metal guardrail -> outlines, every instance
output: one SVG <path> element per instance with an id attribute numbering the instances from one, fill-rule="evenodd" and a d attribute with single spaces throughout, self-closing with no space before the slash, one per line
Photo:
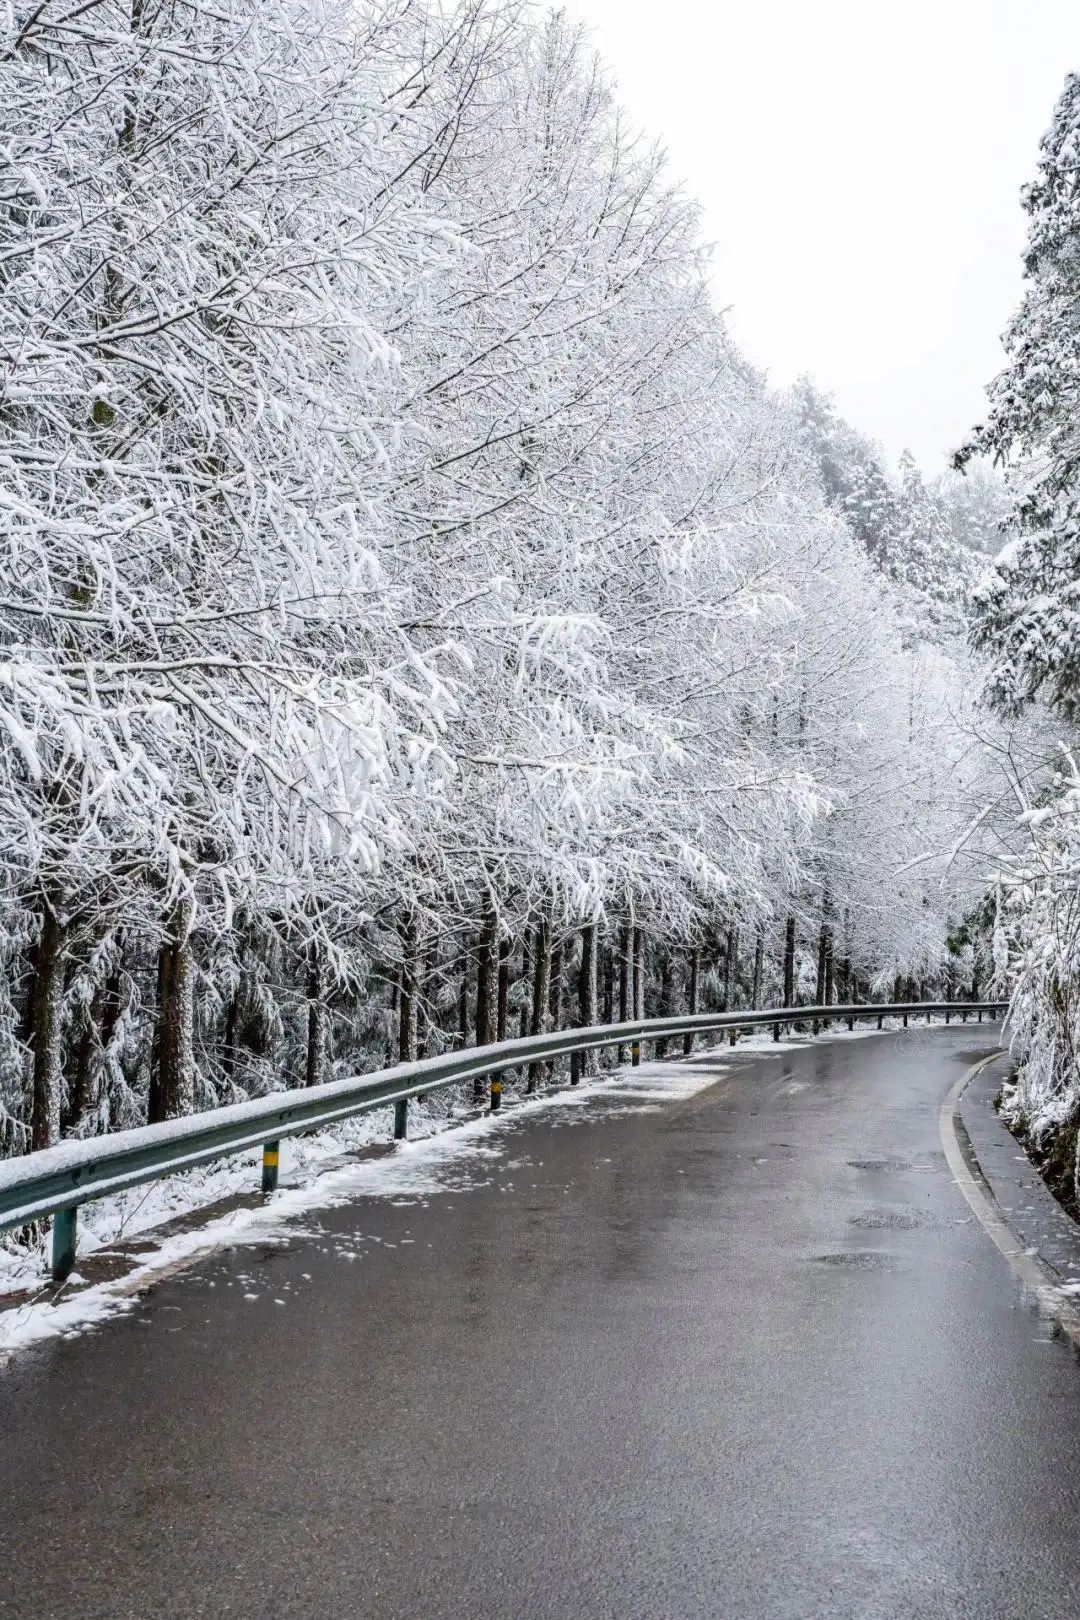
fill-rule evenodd
<path id="1" fill-rule="evenodd" d="M 53 1215 L 52 1274 L 58 1281 L 70 1274 L 76 1254 L 77 1206 L 262 1144 L 262 1189 L 266 1194 L 276 1189 L 280 1139 L 328 1125 L 379 1106 L 395 1104 L 395 1138 L 406 1137 L 409 1099 L 433 1090 L 488 1076 L 492 1112 L 501 1108 L 503 1072 L 570 1057 L 570 1084 L 579 1083 L 583 1055 L 608 1046 L 630 1047 L 632 1064 L 638 1065 L 643 1042 L 663 1043 L 682 1037 L 684 1054 L 691 1053 L 695 1036 L 726 1031 L 734 1045 L 739 1031 L 771 1026 L 778 1042 L 781 1026 L 846 1021 L 850 1030 L 856 1020 L 902 1018 L 904 1026 L 915 1015 L 1002 1016 L 1005 1003 L 968 1001 L 818 1006 L 682 1016 L 561 1031 L 472 1048 L 302 1090 L 276 1093 L 240 1104 L 100 1137 L 71 1141 L 19 1158 L 0 1161 L 0 1230 Z"/>

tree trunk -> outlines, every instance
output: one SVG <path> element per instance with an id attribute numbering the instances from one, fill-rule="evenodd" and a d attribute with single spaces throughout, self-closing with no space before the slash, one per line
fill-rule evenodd
<path id="1" fill-rule="evenodd" d="M 38 954 L 38 943 L 35 939 L 29 946 L 26 953 L 27 972 L 22 997 L 22 1008 L 17 1027 L 19 1039 L 31 1050 L 33 1046 L 34 1010 L 36 993 Z"/>
<path id="2" fill-rule="evenodd" d="M 485 898 L 481 913 L 477 952 L 477 973 L 475 1007 L 475 1037 L 477 1046 L 492 1044 L 495 1038 L 497 983 L 497 958 L 498 942 L 496 917 L 489 898 Z M 488 1083 L 486 1076 L 478 1075 L 473 1078 L 473 1102 L 480 1106 L 486 1100 Z"/>
<path id="3" fill-rule="evenodd" d="M 699 951 L 697 947 L 690 949 L 686 989 L 687 1012 L 691 1015 L 696 1015 L 698 1008 L 699 986 Z M 687 1056 L 692 1054 L 694 1046 L 694 1034 L 688 1031 L 683 1038 L 683 1053 Z"/>
<path id="4" fill-rule="evenodd" d="M 549 1006 L 550 1016 L 548 1028 L 554 1031 L 562 1029 L 564 1021 L 565 957 L 564 940 L 560 937 L 553 945 L 551 957 L 551 972 L 549 998 Z M 546 1064 L 546 1073 L 549 1083 L 554 1079 L 556 1066 L 553 1059 Z"/>
<path id="5" fill-rule="evenodd" d="M 579 1026 L 587 1028 L 593 1027 L 598 1023 L 597 985 L 598 925 L 594 922 L 585 925 L 581 931 L 581 951 L 578 978 L 578 1008 Z M 598 1068 L 598 1053 L 594 1050 L 588 1050 L 583 1056 L 582 1073 L 595 1074 Z"/>
<path id="6" fill-rule="evenodd" d="M 828 925 L 823 915 L 819 933 L 815 998 L 816 1005 L 825 1005 L 828 948 Z"/>
<path id="7" fill-rule="evenodd" d="M 439 947 L 438 934 L 433 932 L 424 956 L 422 987 L 418 985 L 418 996 L 422 989 L 424 1006 L 423 1031 L 418 1040 L 418 1056 L 422 1058 L 428 1055 L 427 1048 L 432 1029 L 436 1026 L 436 1021 L 432 1019 L 429 1008 L 428 987 L 437 980 L 439 969 Z"/>
<path id="8" fill-rule="evenodd" d="M 796 925 L 794 916 L 789 915 L 786 921 L 783 964 L 783 996 L 784 1006 L 789 1008 L 794 1006 L 795 955 L 796 951 Z"/>
<path id="9" fill-rule="evenodd" d="M 698 1011 L 699 989 L 699 967 L 700 957 L 699 950 L 695 947 L 690 950 L 686 992 L 687 1012 L 691 1015 L 695 1015 Z"/>
<path id="10" fill-rule="evenodd" d="M 458 996 L 458 1031 L 460 1048 L 466 1048 L 469 1043 L 469 996 L 470 950 L 467 944 L 461 959 L 461 972 Z"/>
<path id="11" fill-rule="evenodd" d="M 69 1090 L 68 1111 L 70 1123 L 81 1134 L 100 1107 L 100 1062 L 95 1075 L 95 1060 L 104 1049 L 115 1025 L 119 1009 L 119 974 L 115 971 L 96 992 L 87 1011 L 87 1020 L 76 1047 Z"/>
<path id="12" fill-rule="evenodd" d="M 724 1011 L 733 1011 L 736 997 L 738 960 L 738 930 L 733 927 L 728 929 L 725 960 Z"/>
<path id="13" fill-rule="evenodd" d="M 475 1006 L 475 1038 L 477 1046 L 492 1044 L 495 1039 L 495 1029 L 497 1013 L 497 970 L 498 957 L 497 920 L 489 901 L 482 908 L 477 950 L 477 972 Z"/>
<path id="14" fill-rule="evenodd" d="M 564 961 L 563 943 L 560 939 L 552 948 L 551 956 L 549 1001 L 550 1019 L 549 1028 L 553 1030 L 561 1029 L 563 1023 Z"/>
<path id="15" fill-rule="evenodd" d="M 308 947 L 306 994 L 308 1005 L 307 1043 L 305 1065 L 305 1086 L 310 1087 L 325 1083 L 327 1076 L 327 1038 L 328 1010 L 326 1004 L 325 966 L 323 952 L 313 940 Z"/>
<path id="16" fill-rule="evenodd" d="M 388 1008 L 391 1026 L 396 1029 L 400 999 L 400 970 L 395 965 L 390 982 L 390 996 Z M 396 1060 L 397 1046 L 396 1034 L 392 1032 L 388 1038 L 385 1064 L 386 1068 L 393 1066 Z"/>
<path id="17" fill-rule="evenodd" d="M 158 970 L 159 1004 L 157 1039 L 156 1085 L 151 1086 L 147 1121 L 154 1123 L 190 1114 L 194 1103 L 194 969 L 190 941 L 190 931 L 194 914 L 194 902 L 187 898 L 177 903 L 168 921 L 167 932 L 160 949 Z"/>
<path id="18" fill-rule="evenodd" d="M 499 1042 L 505 1041 L 507 1037 L 511 943 L 509 936 L 500 939 L 498 953 L 498 973 L 495 1039 Z"/>
<path id="19" fill-rule="evenodd" d="M 634 1008 L 633 1015 L 636 1022 L 644 1019 L 645 995 L 644 937 L 641 928 L 634 928 L 633 933 L 633 950 L 632 971 Z"/>
<path id="20" fill-rule="evenodd" d="M 661 952 L 658 1015 L 663 1018 L 671 1015 L 671 987 L 672 973 L 670 952 L 664 947 Z M 663 1058 L 667 1049 L 667 1038 L 661 1038 L 656 1045 L 656 1058 Z"/>
<path id="21" fill-rule="evenodd" d="M 631 979 L 630 953 L 631 949 L 631 931 L 625 926 L 619 929 L 618 1014 L 618 1022 L 623 1023 L 630 1021 L 631 1011 L 630 999 Z M 617 1048 L 617 1062 L 620 1066 L 626 1062 L 627 1050 L 625 1046 L 621 1045 Z"/>
<path id="22" fill-rule="evenodd" d="M 237 1061 L 241 996 L 239 984 L 230 999 L 227 1011 L 221 1060 L 223 1072 L 230 1081 L 234 1079 Z"/>
<path id="23" fill-rule="evenodd" d="M 72 1124 L 78 1127 L 93 1113 L 96 1100 L 94 1093 L 93 1076 L 94 1056 L 97 1043 L 97 1030 L 104 1016 L 106 987 L 102 986 L 96 992 L 87 1011 L 87 1020 L 78 1041 L 69 1092 L 69 1111 Z"/>
<path id="24" fill-rule="evenodd" d="M 603 994 L 602 1020 L 606 1025 L 614 1021 L 615 1007 L 615 955 L 610 938 L 606 938 L 603 945 L 603 969 L 602 974 Z"/>
<path id="25" fill-rule="evenodd" d="M 756 937 L 755 946 L 751 1003 L 752 1010 L 757 1010 L 761 1006 L 765 940 L 763 928 L 759 926 Z"/>
<path id="26" fill-rule="evenodd" d="M 597 999 L 597 957 L 598 929 L 595 923 L 585 924 L 581 931 L 581 948 L 578 977 L 578 1005 L 579 1023 L 581 1027 L 591 1028 L 598 1022 Z"/>
<path id="27" fill-rule="evenodd" d="M 411 1063 L 417 1061 L 418 1049 L 417 988 L 418 970 L 418 947 L 416 918 L 410 915 L 401 928 L 400 935 L 402 956 L 400 975 L 400 988 L 398 1012 L 398 1062 Z"/>
<path id="28" fill-rule="evenodd" d="M 63 989 L 66 924 L 59 914 L 60 896 L 46 893 L 43 900 L 41 931 L 37 944 L 32 1013 L 33 1090 L 31 1120 L 31 1146 L 34 1151 L 55 1145 L 59 1141 L 62 1082 L 61 1004 Z"/>
<path id="29" fill-rule="evenodd" d="M 110 1121 L 107 1107 L 103 1108 L 103 1103 L 107 1102 L 105 1083 L 107 1078 L 106 1057 L 111 1047 L 122 1010 L 122 947 L 119 936 L 116 946 L 116 965 L 107 980 L 102 992 L 102 1007 L 99 1022 L 99 1066 L 96 1083 L 93 1087 L 91 1106 L 100 1113 L 99 1127 L 108 1130 Z"/>
<path id="30" fill-rule="evenodd" d="M 548 1026 L 551 990 L 552 947 L 550 922 L 542 915 L 537 924 L 534 936 L 533 961 L 533 989 L 530 1034 L 535 1036 L 544 1033 Z M 533 1092 L 537 1089 L 544 1067 L 543 1063 L 531 1063 L 528 1070 L 527 1091 Z"/>
<path id="31" fill-rule="evenodd" d="M 839 964 L 836 997 L 837 1001 L 853 1004 L 857 1000 L 853 978 L 851 956 L 851 944 L 852 936 L 850 908 L 845 906 L 842 915 L 842 924 L 843 956 Z M 832 953 L 835 959 L 836 941 L 832 939 Z"/>
<path id="32" fill-rule="evenodd" d="M 531 1021 L 531 1007 L 532 985 L 531 981 L 532 961 L 530 951 L 528 923 L 526 923 L 523 930 L 521 953 L 521 963 L 519 1023 L 519 1036 L 523 1039 L 528 1035 Z"/>

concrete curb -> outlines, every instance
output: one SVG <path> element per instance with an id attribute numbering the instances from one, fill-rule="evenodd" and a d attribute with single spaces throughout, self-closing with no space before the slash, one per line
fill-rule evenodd
<path id="1" fill-rule="evenodd" d="M 1000 1052 L 982 1060 L 965 1072 L 949 1091 L 939 1111 L 939 1135 L 954 1180 L 974 1214 L 1044 1316 L 1050 1319 L 1075 1347 L 1080 1350 L 1080 1307 L 1063 1287 L 1066 1274 L 1080 1277 L 1080 1230 L 1062 1210 L 1011 1134 L 987 1105 L 1007 1073 L 1008 1056 Z M 1067 1257 L 1070 1236 L 1077 1256 L 1075 1270 L 1070 1266 Z M 1028 1173 L 1016 1176 L 1015 1167 L 1022 1160 Z M 1018 1209 L 1017 1187 L 1024 1201 Z M 1069 1231 L 1055 1226 L 1064 1221 Z"/>

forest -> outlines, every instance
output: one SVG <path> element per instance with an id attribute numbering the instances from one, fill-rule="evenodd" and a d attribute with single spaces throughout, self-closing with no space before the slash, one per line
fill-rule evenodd
<path id="1" fill-rule="evenodd" d="M 678 1010 L 1008 993 L 1020 1076 L 1009 1107 L 1034 1137 L 1075 1140 L 1080 1111 L 1080 781 L 1073 742 L 1080 701 L 1080 258 L 1076 225 L 1080 81 L 1069 79 L 1028 191 L 1027 295 L 1006 337 L 1009 362 L 954 467 L 928 477 L 907 454 L 894 467 L 811 380 L 774 389 L 728 337 L 695 204 L 670 177 L 662 149 L 631 127 L 582 30 L 515 0 L 217 0 L 15 0 L 0 17 L 5 100 L 0 186 L 0 1150 L 6 1156 L 509 1035 Z"/>

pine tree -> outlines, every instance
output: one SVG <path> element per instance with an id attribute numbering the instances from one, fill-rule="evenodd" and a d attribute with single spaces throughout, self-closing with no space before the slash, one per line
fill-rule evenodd
<path id="1" fill-rule="evenodd" d="M 1016 714 L 1038 695 L 1070 718 L 1080 712 L 1080 322 L 1080 76 L 1071 73 L 1042 142 L 1037 178 L 1021 194 L 1029 221 L 1025 268 L 1028 290 L 1003 339 L 1010 363 L 989 388 L 990 413 L 955 459 L 960 468 L 979 452 L 1020 469 L 1011 540 L 975 594 L 975 641 L 992 659 L 989 694 L 1004 712 Z"/>
<path id="2" fill-rule="evenodd" d="M 898 587 L 897 595 L 909 641 L 940 641 L 963 634 L 967 598 L 979 567 L 954 531 L 949 498 L 936 484 L 927 484 L 909 451 L 901 456 L 897 479 L 887 470 L 881 449 L 839 417 L 831 401 L 804 377 L 794 386 L 793 401 L 799 418 L 801 442 L 817 469 L 826 496 L 843 517 L 875 567 Z"/>

